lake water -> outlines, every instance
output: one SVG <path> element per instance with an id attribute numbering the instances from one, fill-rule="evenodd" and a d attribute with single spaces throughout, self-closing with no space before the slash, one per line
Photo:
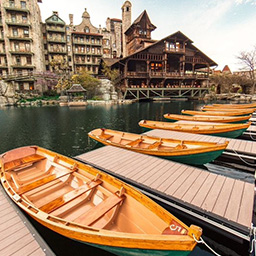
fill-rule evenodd
<path id="1" fill-rule="evenodd" d="M 138 126 L 138 122 L 143 119 L 164 121 L 163 115 L 166 113 L 179 113 L 183 109 L 199 109 L 205 102 L 194 101 L 180 102 L 153 102 L 137 103 L 125 105 L 90 105 L 80 108 L 72 108 L 55 106 L 33 107 L 16 107 L 0 108 L 0 154 L 11 149 L 28 145 L 37 145 L 68 156 L 76 156 L 89 151 L 95 147 L 96 143 L 88 138 L 87 133 L 93 129 L 103 127 L 137 133 L 141 133 L 142 129 Z M 91 256 L 99 255 L 110 256 L 110 254 L 88 246 L 80 245 L 66 238 L 57 235 L 32 221 L 36 227 L 57 255 L 84 255 Z M 191 255 L 207 256 L 212 254 L 207 251 L 204 246 L 198 246 Z"/>

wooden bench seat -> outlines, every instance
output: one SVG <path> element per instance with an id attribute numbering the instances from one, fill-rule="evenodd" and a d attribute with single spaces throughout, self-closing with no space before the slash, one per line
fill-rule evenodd
<path id="1" fill-rule="evenodd" d="M 142 140 L 144 139 L 138 138 L 140 139 L 137 139 L 128 143 L 127 145 L 126 143 L 126 146 L 130 146 L 131 147 L 136 145 L 144 141 Z"/>
<path id="2" fill-rule="evenodd" d="M 21 168 L 29 164 L 31 164 L 45 159 L 45 157 L 40 155 L 34 154 L 32 155 L 31 155 L 18 159 L 5 163 L 4 166 L 5 171 L 16 170 L 14 169 Z"/>
<path id="3" fill-rule="evenodd" d="M 46 204 L 41 207 L 40 206 L 40 210 L 45 211 L 43 212 L 49 213 L 68 203 L 81 195 L 93 189 L 102 183 L 101 179 L 96 181 L 92 181 L 88 184 L 85 184 L 70 192 L 61 196 Z"/>
<path id="4" fill-rule="evenodd" d="M 155 142 L 147 148 L 149 149 L 153 149 L 158 148 L 161 144 L 162 146 L 162 142 L 161 141 L 157 141 Z"/>
<path id="5" fill-rule="evenodd" d="M 108 212 L 116 206 L 120 204 L 125 198 L 125 196 L 124 195 L 120 196 L 120 197 L 115 194 L 112 195 L 103 201 L 99 204 L 89 210 L 76 219 L 75 220 L 77 223 L 88 226 L 92 225 L 94 222 L 98 220 L 102 217 Z"/>
<path id="6" fill-rule="evenodd" d="M 21 194 L 22 194 L 31 190 L 39 187 L 45 184 L 60 178 L 64 177 L 64 176 L 72 174 L 72 173 L 77 170 L 72 170 L 74 171 L 66 172 L 68 173 L 55 174 L 48 175 L 48 176 L 37 180 L 33 182 L 20 187 L 19 186 L 18 193 Z"/>

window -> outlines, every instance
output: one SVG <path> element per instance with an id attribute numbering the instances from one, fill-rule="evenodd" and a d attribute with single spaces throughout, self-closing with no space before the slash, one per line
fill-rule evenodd
<path id="1" fill-rule="evenodd" d="M 16 56 L 16 63 L 17 65 L 21 65 L 21 57 L 20 56 Z"/>
<path id="2" fill-rule="evenodd" d="M 90 62 L 90 56 L 87 56 L 87 62 Z"/>
<path id="3" fill-rule="evenodd" d="M 71 52 L 71 47 L 72 46 L 68 45 L 68 52 Z"/>
<path id="4" fill-rule="evenodd" d="M 32 64 L 32 60 L 31 56 L 27 56 L 26 59 L 26 63 L 28 64 Z"/>
<path id="5" fill-rule="evenodd" d="M 25 43 L 25 47 L 26 51 L 30 51 L 31 50 L 30 47 L 30 43 Z"/>
<path id="6" fill-rule="evenodd" d="M 90 47 L 87 47 L 87 50 L 86 50 L 88 54 L 90 51 Z"/>
<path id="7" fill-rule="evenodd" d="M 85 27 L 84 30 L 85 33 L 89 33 L 90 32 L 89 27 Z"/>
<path id="8" fill-rule="evenodd" d="M 80 39 L 80 42 L 84 42 L 84 38 L 82 36 Z"/>
<path id="9" fill-rule="evenodd" d="M 19 51 L 19 47 L 20 49 L 19 44 L 20 43 L 14 43 L 14 49 L 15 51 Z"/>
<path id="10" fill-rule="evenodd" d="M 97 53 L 100 54 L 101 54 L 101 49 L 99 48 L 97 48 Z"/>
<path id="11" fill-rule="evenodd" d="M 14 37 L 18 36 L 18 31 L 15 27 L 13 30 L 13 35 Z"/>
<path id="12" fill-rule="evenodd" d="M 81 52 L 84 53 L 85 52 L 85 48 L 83 47 L 81 47 Z"/>
<path id="13" fill-rule="evenodd" d="M 96 48 L 92 47 L 92 53 L 95 53 L 95 49 Z"/>
<path id="14" fill-rule="evenodd" d="M 24 38 L 25 37 L 29 37 L 29 30 L 25 28 L 23 31 Z"/>
<path id="15" fill-rule="evenodd" d="M 15 0 L 9 0 L 9 5 L 10 7 L 14 7 L 15 6 L 14 1 Z"/>
<path id="16" fill-rule="evenodd" d="M 92 63 L 96 63 L 96 58 L 94 57 L 92 57 Z"/>
<path id="17" fill-rule="evenodd" d="M 81 59 L 84 64 L 85 62 L 85 57 L 83 56 L 82 55 Z"/>
<path id="18" fill-rule="evenodd" d="M 30 83 L 29 86 L 29 90 L 34 90 L 34 84 Z"/>
<path id="19" fill-rule="evenodd" d="M 11 20 L 12 22 L 16 22 L 16 15 L 15 14 L 11 14 Z"/>
<path id="20" fill-rule="evenodd" d="M 129 12 L 129 7 L 126 7 L 126 11 Z"/>
<path id="21" fill-rule="evenodd" d="M 67 35 L 67 42 L 70 42 L 70 35 Z"/>
<path id="22" fill-rule="evenodd" d="M 25 9 L 26 7 L 26 2 L 25 1 L 21 1 L 20 4 L 21 4 L 21 8 Z"/>
<path id="23" fill-rule="evenodd" d="M 89 37 L 86 37 L 86 42 L 89 42 Z"/>
<path id="24" fill-rule="evenodd" d="M 52 18 L 53 21 L 58 21 L 58 18 L 55 14 Z"/>
<path id="25" fill-rule="evenodd" d="M 28 15 L 22 15 L 22 21 L 23 23 L 27 23 L 27 19 L 28 21 L 27 16 Z"/>
<path id="26" fill-rule="evenodd" d="M 91 38 L 91 43 L 94 44 L 95 43 L 95 39 L 93 38 Z"/>
<path id="27" fill-rule="evenodd" d="M 23 82 L 19 82 L 18 85 L 19 83 L 19 89 L 20 91 L 24 90 L 24 86 Z"/>

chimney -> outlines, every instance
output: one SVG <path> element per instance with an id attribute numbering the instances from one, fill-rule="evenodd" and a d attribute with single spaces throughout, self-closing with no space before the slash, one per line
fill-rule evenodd
<path id="1" fill-rule="evenodd" d="M 53 15 L 54 15 L 58 16 L 58 12 L 57 11 L 53 11 Z"/>
<path id="2" fill-rule="evenodd" d="M 70 25 L 72 26 L 73 24 L 73 14 L 69 14 Z"/>

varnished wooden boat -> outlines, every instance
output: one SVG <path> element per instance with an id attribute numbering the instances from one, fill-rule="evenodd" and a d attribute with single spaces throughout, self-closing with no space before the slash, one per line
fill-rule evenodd
<path id="1" fill-rule="evenodd" d="M 182 114 L 191 115 L 196 115 L 213 116 L 241 116 L 251 114 L 251 111 L 233 111 L 226 112 L 220 111 L 202 111 L 186 110 L 182 110 L 181 112 Z"/>
<path id="2" fill-rule="evenodd" d="M 233 112 L 242 113 L 242 115 L 251 114 L 255 112 L 256 108 L 239 109 L 225 108 L 221 107 L 205 106 L 200 109 L 203 111 L 220 112 L 231 113 Z"/>
<path id="3" fill-rule="evenodd" d="M 190 123 L 179 123 L 175 122 L 175 123 L 156 121 L 145 120 L 141 120 L 139 123 L 140 126 L 144 128 L 150 129 L 159 129 L 175 131 L 185 132 L 197 134 L 204 134 L 217 136 L 229 138 L 236 138 L 243 134 L 251 124 L 251 122 L 244 124 L 229 124 L 213 123 L 209 123 L 205 124 L 196 122 Z"/>
<path id="4" fill-rule="evenodd" d="M 215 159 L 220 156 L 227 146 L 228 142 L 219 144 L 219 143 L 206 142 L 192 141 L 183 141 L 174 139 L 160 138 L 145 135 L 141 135 L 113 130 L 107 129 L 95 129 L 88 134 L 91 138 L 105 145 L 109 145 L 118 147 L 134 151 L 140 153 L 157 156 L 184 163 L 189 164 L 198 165 L 202 165 L 207 163 Z"/>
<path id="5" fill-rule="evenodd" d="M 105 173 L 67 157 L 36 146 L 29 146 L 9 151 L 1 155 L 1 182 L 6 192 L 16 204 L 33 218 L 46 227 L 68 238 L 104 249 L 114 254 L 123 256 L 130 255 L 188 255 L 197 244 L 194 238 L 199 239 L 202 232 L 201 228 L 193 225 L 189 227 L 157 204 L 141 193 L 125 183 Z"/>
<path id="6" fill-rule="evenodd" d="M 192 116 L 186 115 L 170 114 L 168 113 L 164 115 L 165 118 L 170 120 L 173 121 L 185 120 L 186 121 L 192 121 L 209 122 L 228 123 L 244 123 L 248 121 L 251 117 L 251 115 L 245 116 L 222 116 L 210 116 L 196 115 Z"/>
<path id="7" fill-rule="evenodd" d="M 213 104 L 212 106 L 216 107 L 231 108 L 236 108 L 240 109 L 241 107 L 241 109 L 246 108 L 256 108 L 256 103 L 250 103 L 246 104 Z"/>

